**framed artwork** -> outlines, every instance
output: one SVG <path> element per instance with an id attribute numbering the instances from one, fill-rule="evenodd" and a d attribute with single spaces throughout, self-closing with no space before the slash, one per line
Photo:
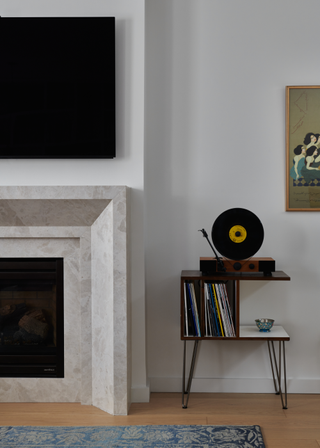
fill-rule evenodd
<path id="1" fill-rule="evenodd" d="M 320 86 L 287 86 L 286 92 L 286 171 L 286 211 L 320 211 Z"/>

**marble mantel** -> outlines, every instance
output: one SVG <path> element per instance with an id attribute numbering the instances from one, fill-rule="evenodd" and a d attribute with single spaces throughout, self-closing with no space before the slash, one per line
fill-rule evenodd
<path id="1" fill-rule="evenodd" d="M 64 257 L 64 286 L 65 378 L 0 378 L 1 402 L 78 402 L 96 406 L 112 415 L 127 415 L 130 402 L 129 340 L 128 327 L 127 245 L 128 238 L 127 203 L 128 189 L 124 186 L 22 186 L 18 187 L 0 187 L 0 252 L 2 257 Z"/>

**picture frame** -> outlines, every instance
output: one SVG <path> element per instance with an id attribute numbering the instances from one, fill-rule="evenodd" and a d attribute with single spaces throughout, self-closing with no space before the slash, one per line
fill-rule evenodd
<path id="1" fill-rule="evenodd" d="M 286 86 L 286 211 L 320 211 L 320 86 Z"/>

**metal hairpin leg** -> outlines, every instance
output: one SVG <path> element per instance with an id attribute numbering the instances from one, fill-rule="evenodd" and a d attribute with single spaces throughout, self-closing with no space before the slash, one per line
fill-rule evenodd
<path id="1" fill-rule="evenodd" d="M 183 365 L 182 388 L 182 408 L 184 408 L 184 403 L 185 385 L 185 371 L 186 353 L 186 340 L 184 340 L 183 360 Z"/>
<path id="2" fill-rule="evenodd" d="M 193 375 L 195 364 L 198 346 L 199 341 L 195 340 L 192 359 L 190 369 L 187 387 L 187 389 L 185 389 L 185 375 L 186 353 L 186 340 L 184 340 L 184 345 L 183 366 L 183 375 L 182 396 L 182 408 L 187 408 L 190 392 Z M 187 399 L 185 404 L 184 400 L 184 395 L 187 394 Z"/>
<path id="3" fill-rule="evenodd" d="M 278 389 L 277 391 L 277 386 L 275 377 L 273 364 L 271 351 L 270 348 L 270 341 L 268 340 L 267 342 L 269 354 L 271 367 L 273 378 L 274 385 L 275 389 L 275 393 L 278 394 L 279 394 Z"/>
<path id="4" fill-rule="evenodd" d="M 278 364 L 277 361 L 273 341 L 268 341 L 268 346 L 271 366 L 276 394 L 280 395 L 283 409 L 287 409 L 287 390 L 286 369 L 285 346 L 285 341 L 279 341 L 279 349 Z M 281 355 L 281 342 L 283 345 L 283 359 L 284 381 L 284 390 L 285 400 L 283 400 L 283 395 L 281 387 L 281 362 L 282 364 Z M 273 360 L 274 362 L 275 370 L 277 379 L 277 383 L 276 380 L 273 365 Z M 270 348 L 270 342 L 272 349 L 272 354 Z"/>

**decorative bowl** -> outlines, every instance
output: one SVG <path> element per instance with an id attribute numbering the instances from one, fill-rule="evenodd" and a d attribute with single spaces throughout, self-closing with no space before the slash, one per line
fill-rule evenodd
<path id="1" fill-rule="evenodd" d="M 260 332 L 269 332 L 272 327 L 274 323 L 274 319 L 262 318 L 260 319 L 256 319 L 255 321 L 258 328 Z"/>

